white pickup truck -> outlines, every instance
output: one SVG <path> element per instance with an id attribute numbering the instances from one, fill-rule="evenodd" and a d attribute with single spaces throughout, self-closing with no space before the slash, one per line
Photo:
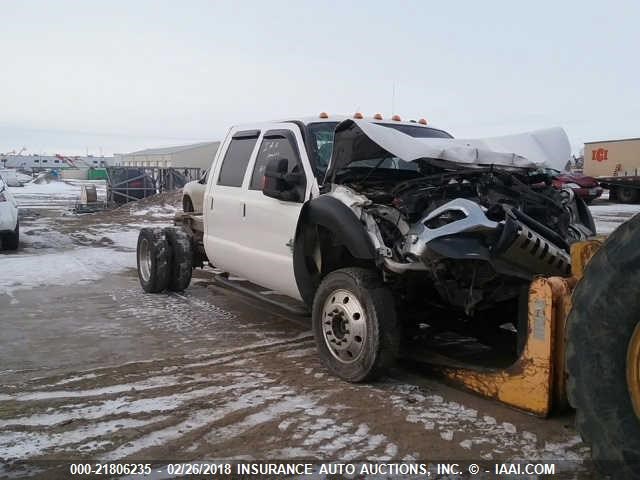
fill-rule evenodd
<path id="1" fill-rule="evenodd" d="M 556 189 L 542 167 L 563 165 L 571 153 L 565 132 L 557 128 L 506 137 L 477 140 L 458 140 L 422 120 L 407 122 L 394 118 L 331 117 L 321 116 L 232 127 L 217 153 L 208 177 L 201 213 L 179 214 L 174 228 L 141 230 L 137 251 L 139 280 L 145 292 L 179 291 L 189 287 L 192 268 L 206 263 L 303 302 L 310 309 L 317 348 L 325 365 L 340 378 L 355 382 L 373 378 L 395 359 L 403 337 L 417 335 L 427 322 L 431 330 L 475 331 L 480 336 L 496 331 L 518 311 L 522 291 L 536 274 L 565 275 L 570 272 L 569 244 L 595 234 L 594 222 L 584 203 L 569 190 Z M 522 345 L 526 332 L 518 325 L 513 325 L 514 344 Z"/>

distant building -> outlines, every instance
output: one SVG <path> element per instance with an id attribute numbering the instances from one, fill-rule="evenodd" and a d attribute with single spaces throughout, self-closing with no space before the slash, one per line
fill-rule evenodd
<path id="1" fill-rule="evenodd" d="M 159 167 L 192 168 L 209 169 L 219 146 L 220 142 L 216 141 L 214 142 L 204 142 L 195 144 L 179 146 L 159 148 L 152 148 L 124 154 L 115 154 L 115 165 L 126 166 Z"/>
<path id="2" fill-rule="evenodd" d="M 56 169 L 76 168 L 85 169 L 91 167 L 104 167 L 113 164 L 113 157 L 75 156 L 53 155 L 13 155 L 0 155 L 0 167 L 9 168 L 17 168 L 30 170 L 33 169 Z"/>

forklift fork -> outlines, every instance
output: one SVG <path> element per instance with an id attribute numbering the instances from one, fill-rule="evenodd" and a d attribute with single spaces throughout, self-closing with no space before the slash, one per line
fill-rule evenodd
<path id="1" fill-rule="evenodd" d="M 565 384 L 566 380 L 565 367 L 565 323 L 571 307 L 571 295 L 576 284 L 583 275 L 585 266 L 601 245 L 603 240 L 597 239 L 573 244 L 571 248 L 572 270 L 572 277 L 538 277 L 530 284 L 528 302 L 528 326 L 527 339 L 519 358 L 510 366 L 501 370 L 481 368 L 433 365 L 434 369 L 448 382 L 487 397 L 496 399 L 506 404 L 542 417 L 548 416 L 552 409 L 562 410 L 568 406 Z"/>

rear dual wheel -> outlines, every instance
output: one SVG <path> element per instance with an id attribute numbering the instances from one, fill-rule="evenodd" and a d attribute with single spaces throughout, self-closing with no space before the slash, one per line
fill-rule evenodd
<path id="1" fill-rule="evenodd" d="M 139 281 L 144 291 L 148 293 L 158 293 L 168 289 L 172 291 L 182 291 L 187 288 L 191 280 L 193 252 L 191 237 L 182 229 L 172 227 L 162 228 L 143 228 L 140 232 L 137 247 L 137 264 Z"/>
<path id="2" fill-rule="evenodd" d="M 573 307 L 567 321 L 567 366 L 568 378 L 567 391 L 570 403 L 575 407 L 577 428 L 585 441 L 591 445 L 593 459 L 603 471 L 615 478 L 640 478 L 640 247 L 640 215 L 637 215 L 614 232 L 588 264 L 582 279 L 576 288 L 572 299 Z"/>

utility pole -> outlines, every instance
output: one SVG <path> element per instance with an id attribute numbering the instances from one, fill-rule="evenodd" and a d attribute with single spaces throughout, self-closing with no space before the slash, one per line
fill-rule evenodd
<path id="1" fill-rule="evenodd" d="M 395 80 L 392 85 L 392 94 L 391 111 L 391 115 L 394 115 L 395 113 Z"/>

